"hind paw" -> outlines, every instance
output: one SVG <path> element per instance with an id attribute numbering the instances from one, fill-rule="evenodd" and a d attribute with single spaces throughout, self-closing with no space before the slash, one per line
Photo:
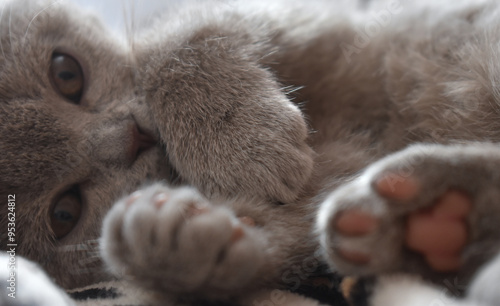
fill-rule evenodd
<path id="1" fill-rule="evenodd" d="M 494 171 L 489 167 L 484 167 L 484 156 L 476 150 L 442 146 L 416 146 L 384 159 L 370 167 L 362 176 L 334 191 L 323 204 L 318 220 L 318 229 L 321 235 L 321 241 L 331 265 L 343 274 L 368 275 L 391 272 L 416 272 L 427 271 L 431 273 L 455 272 L 477 268 L 470 262 L 487 260 L 493 255 L 493 249 L 488 249 L 479 257 L 469 250 L 484 242 L 484 237 L 498 237 L 500 232 L 479 222 L 480 218 L 487 218 L 500 213 L 497 209 L 491 209 L 491 202 L 496 200 L 491 192 L 493 189 L 498 194 L 498 185 L 487 172 Z"/>

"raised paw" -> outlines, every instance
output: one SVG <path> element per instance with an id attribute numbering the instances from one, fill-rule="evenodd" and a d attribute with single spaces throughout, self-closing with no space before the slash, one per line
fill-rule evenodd
<path id="1" fill-rule="evenodd" d="M 421 254 L 429 265 L 435 270 L 444 272 L 458 270 L 461 264 L 460 259 L 461 252 L 466 243 L 468 236 L 466 218 L 472 206 L 471 200 L 465 193 L 455 190 L 450 190 L 436 200 L 432 207 L 413 212 L 408 215 L 405 234 L 403 243 L 405 247 Z M 371 234 L 378 230 L 379 219 L 374 215 L 355 209 L 342 211 L 338 214 L 332 225 L 339 234 L 347 237 L 366 236 Z M 374 183 L 373 188 L 379 195 L 390 200 L 409 201 L 419 193 L 419 184 L 411 178 L 402 177 L 395 186 L 388 185 L 388 177 L 382 177 Z M 370 254 L 350 252 L 339 247 L 338 252 L 344 259 L 353 263 L 366 264 L 370 262 Z"/>
<path id="2" fill-rule="evenodd" d="M 152 116 L 160 136 L 160 142 L 164 144 L 169 160 L 181 178 L 209 197 L 218 196 L 229 198 L 242 195 L 263 200 L 286 203 L 296 201 L 312 174 L 314 153 L 308 142 L 309 129 L 300 110 L 288 97 L 282 85 L 262 61 L 271 50 L 254 31 L 247 33 L 244 40 L 240 39 L 241 32 L 235 37 L 234 29 L 210 21 L 207 29 L 203 17 L 185 41 L 178 41 L 183 47 L 173 44 L 154 44 L 136 54 L 141 67 L 138 71 L 146 97 L 146 101 L 152 112 Z M 213 40 L 213 34 L 224 38 L 223 45 Z M 192 65 L 202 61 L 204 65 Z"/>
<path id="3" fill-rule="evenodd" d="M 344 274 L 366 275 L 399 271 L 424 273 L 463 272 L 469 277 L 477 267 L 477 262 L 487 260 L 497 250 L 488 246 L 481 255 L 477 255 L 477 246 L 485 243 L 485 237 L 498 237 L 500 231 L 485 226 L 479 219 L 488 220 L 488 214 L 498 214 L 499 210 L 493 206 L 492 192 L 497 190 L 496 183 L 487 172 L 492 170 L 472 160 L 485 158 L 472 149 L 468 155 L 465 149 L 430 146 L 419 146 L 404 151 L 384 159 L 370 167 L 362 176 L 338 189 L 329 196 L 322 206 L 318 219 L 318 229 L 321 235 L 321 241 L 330 264 Z M 413 168 L 408 172 L 408 160 L 413 161 Z M 405 166 L 406 171 L 401 170 L 401 164 Z M 471 164 L 478 165 L 473 171 Z"/>
<path id="4" fill-rule="evenodd" d="M 409 215 L 407 225 L 405 240 L 405 245 L 410 249 L 420 253 L 424 256 L 426 261 L 434 270 L 445 272 L 458 270 L 461 266 L 461 253 L 466 244 L 469 237 L 467 221 L 467 218 L 472 206 L 472 202 L 470 197 L 462 192 L 454 190 L 450 190 L 437 200 L 433 207 L 422 211 L 418 211 Z"/>
<path id="5" fill-rule="evenodd" d="M 158 184 L 137 192 L 117 203 L 108 214 L 104 222 L 103 237 L 101 245 L 102 255 L 108 265 L 117 275 L 128 277 L 144 286 L 162 291 L 181 293 L 187 292 L 204 294 L 209 291 L 217 292 L 237 289 L 247 283 L 258 270 L 261 254 L 251 231 L 253 221 L 247 217 L 238 218 L 224 207 L 212 205 L 194 189 L 185 187 L 174 189 Z"/>

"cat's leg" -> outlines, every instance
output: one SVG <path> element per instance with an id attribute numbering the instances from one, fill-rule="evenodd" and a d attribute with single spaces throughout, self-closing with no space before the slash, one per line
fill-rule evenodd
<path id="1" fill-rule="evenodd" d="M 141 190 L 116 204 L 105 219 L 101 247 L 103 258 L 114 274 L 125 279 L 129 278 L 141 287 L 153 290 L 161 294 L 194 298 L 222 298 L 250 290 L 254 276 L 264 269 L 263 258 L 265 248 L 261 245 L 262 237 L 257 237 L 251 220 L 243 216 L 237 217 L 226 207 L 213 205 L 200 195 L 195 189 L 186 187 L 172 189 L 159 183 Z"/>
<path id="2" fill-rule="evenodd" d="M 466 283 L 481 264 L 492 258 L 500 249 L 500 230 L 497 225 L 500 215 L 500 177 L 497 172 L 500 167 L 500 147 L 492 144 L 473 144 L 460 146 L 418 145 L 387 157 L 369 167 L 361 176 L 332 193 L 324 203 L 319 214 L 318 227 L 321 234 L 321 241 L 331 265 L 344 274 L 369 275 L 399 271 L 419 273 L 437 279 L 452 275 L 457 272 L 462 283 Z"/>
<path id="3" fill-rule="evenodd" d="M 274 52 L 261 28 L 253 28 L 245 22 L 246 18 L 226 12 L 220 15 L 228 17 L 227 23 L 220 20 L 203 20 L 211 14 L 201 14 L 195 24 L 203 25 L 181 41 L 176 37 L 150 45 L 146 51 L 139 53 L 144 90 L 162 141 L 165 145 L 168 157 L 176 170 L 185 181 L 199 189 L 203 194 L 228 196 L 245 195 L 278 202 L 289 202 L 295 200 L 312 173 L 313 152 L 306 142 L 308 129 L 299 108 L 288 99 L 285 89 L 265 63 Z"/>

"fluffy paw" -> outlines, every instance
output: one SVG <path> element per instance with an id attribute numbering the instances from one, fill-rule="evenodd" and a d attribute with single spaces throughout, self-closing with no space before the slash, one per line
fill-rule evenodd
<path id="1" fill-rule="evenodd" d="M 449 147 L 445 146 L 415 146 L 384 159 L 371 166 L 363 175 L 332 193 L 324 203 L 319 215 L 318 228 L 321 234 L 321 241 L 331 264 L 342 273 L 362 275 L 401 271 L 438 274 L 442 272 L 462 272 L 469 277 L 480 263 L 485 263 L 499 248 L 487 242 L 499 239 L 500 231 L 487 224 L 500 214 L 499 206 L 494 204 L 499 194 L 497 178 L 492 175 L 498 161 L 497 148 L 485 145 L 482 149 L 474 146 Z M 478 252 L 480 244 L 482 249 Z"/>
<path id="2" fill-rule="evenodd" d="M 109 213 L 104 221 L 103 236 L 101 247 L 103 258 L 111 269 L 118 275 L 129 277 L 145 287 L 176 293 L 188 293 L 213 294 L 238 289 L 246 285 L 258 270 L 261 260 L 260 248 L 256 245 L 258 240 L 252 234 L 252 220 L 245 218 L 238 218 L 225 208 L 212 205 L 194 189 L 185 187 L 174 189 L 158 184 L 139 191 L 117 203 Z"/>
<path id="3" fill-rule="evenodd" d="M 202 26 L 178 46 L 172 43 L 150 46 L 147 53 L 138 55 L 138 59 L 144 61 L 139 66 L 147 103 L 151 108 L 154 121 L 169 159 L 176 171 L 184 181 L 195 187 L 205 195 L 229 197 L 245 195 L 273 201 L 290 202 L 295 201 L 312 174 L 313 164 L 313 152 L 307 142 L 308 128 L 299 108 L 290 101 L 283 87 L 262 61 L 273 49 L 262 43 L 263 39 L 252 32 L 245 34 L 245 40 L 241 39 L 242 32 L 235 38 L 233 26 L 217 28 L 209 19 L 210 26 Z M 204 21 L 202 17 L 197 24 L 202 25 Z"/>

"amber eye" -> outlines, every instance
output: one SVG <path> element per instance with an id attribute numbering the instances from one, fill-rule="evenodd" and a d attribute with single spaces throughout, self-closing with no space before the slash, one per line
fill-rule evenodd
<path id="1" fill-rule="evenodd" d="M 80 102 L 82 95 L 84 84 L 84 77 L 82 69 L 79 63 L 72 57 L 66 54 L 60 53 L 54 53 L 51 60 L 50 75 L 52 82 L 59 94 L 69 100 L 77 104 Z"/>
<path id="2" fill-rule="evenodd" d="M 81 197 L 79 191 L 77 187 L 73 187 L 73 188 L 63 194 L 57 201 L 53 207 L 51 211 L 50 216 L 51 227 L 57 240 L 62 238 L 71 232 L 78 222 L 81 216 L 82 204 Z"/>

